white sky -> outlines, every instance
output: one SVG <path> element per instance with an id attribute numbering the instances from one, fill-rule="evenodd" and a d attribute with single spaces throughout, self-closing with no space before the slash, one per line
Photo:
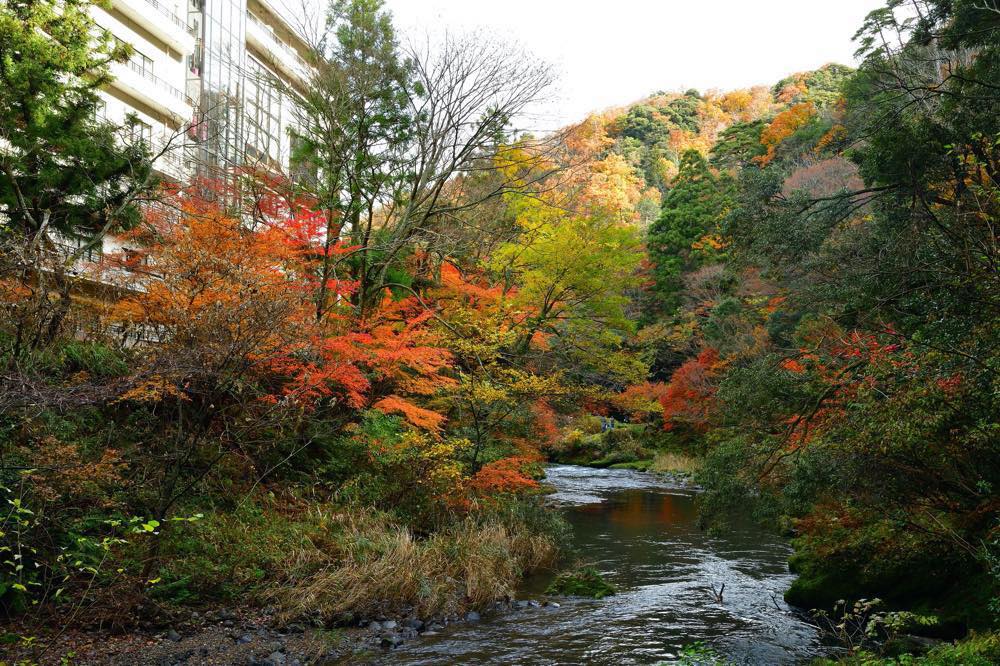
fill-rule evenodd
<path id="1" fill-rule="evenodd" d="M 522 47 L 555 66 L 560 78 L 555 103 L 549 104 L 531 130 L 551 129 L 584 118 L 588 112 L 630 103 L 658 90 L 739 88 L 759 84 L 772 84 L 789 73 L 811 69 L 832 61 L 854 66 L 852 37 L 868 12 L 883 5 L 885 0 L 403 0 L 386 0 L 401 36 L 442 30 L 464 31 L 482 28 Z"/>

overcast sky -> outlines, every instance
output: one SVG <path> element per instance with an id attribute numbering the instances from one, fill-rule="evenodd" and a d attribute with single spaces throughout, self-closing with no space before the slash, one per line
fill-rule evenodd
<path id="1" fill-rule="evenodd" d="M 386 0 L 400 32 L 421 34 L 443 28 L 459 31 L 484 28 L 518 44 L 555 66 L 559 75 L 558 102 L 547 107 L 533 129 L 551 129 L 583 118 L 588 112 L 635 101 L 657 90 L 731 88 L 773 83 L 791 72 L 812 69 L 831 61 L 854 65 L 852 37 L 868 12 L 884 4 L 882 0 L 397 0 Z"/>

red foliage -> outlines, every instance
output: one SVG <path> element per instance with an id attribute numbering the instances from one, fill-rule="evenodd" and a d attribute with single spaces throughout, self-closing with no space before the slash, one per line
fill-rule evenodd
<path id="1" fill-rule="evenodd" d="M 717 388 L 715 381 L 721 366 L 718 353 L 715 349 L 709 348 L 703 351 L 694 359 L 690 359 L 674 372 L 670 382 L 660 400 L 663 409 L 664 429 L 669 431 L 681 424 L 698 434 L 708 431 L 710 417 Z"/>
<path id="2" fill-rule="evenodd" d="M 375 403 L 373 407 L 387 414 L 400 414 L 412 425 L 418 428 L 435 432 L 439 431 L 445 419 L 443 415 L 434 411 L 422 408 L 396 395 L 391 395 Z"/>
<path id="3" fill-rule="evenodd" d="M 844 359 L 857 359 L 872 363 L 885 360 L 903 348 L 897 343 L 884 344 L 876 335 L 853 330 L 848 335 L 833 346 L 832 350 L 834 354 Z"/>
<path id="4" fill-rule="evenodd" d="M 964 376 L 960 373 L 956 373 L 947 377 L 940 378 L 936 380 L 937 387 L 948 396 L 955 394 L 961 387 L 964 381 Z"/>
<path id="5" fill-rule="evenodd" d="M 643 421 L 662 413 L 662 400 L 668 395 L 668 385 L 662 382 L 646 382 L 630 386 L 624 391 L 617 395 L 614 400 L 615 405 L 628 412 L 633 421 Z"/>
<path id="6" fill-rule="evenodd" d="M 481 495 L 488 495 L 502 493 L 514 493 L 538 487 L 538 482 L 526 474 L 526 467 L 534 462 L 528 457 L 519 456 L 501 459 L 484 465 L 472 478 L 469 482 L 469 489 Z"/>
<path id="7" fill-rule="evenodd" d="M 535 427 L 539 440 L 542 445 L 551 445 L 557 443 L 560 438 L 560 434 L 556 419 L 556 413 L 548 403 L 544 400 L 537 400 L 534 404 L 532 409 L 535 419 Z"/>
<path id="8" fill-rule="evenodd" d="M 403 414 L 415 426 L 437 431 L 445 417 L 411 403 L 410 396 L 428 396 L 454 380 L 446 374 L 452 358 L 430 324 L 433 313 L 415 298 L 396 301 L 388 297 L 363 321 L 357 321 L 350 299 L 356 288 L 354 281 L 330 278 L 329 263 L 354 249 L 340 244 L 324 213 L 274 195 L 261 197 L 255 224 L 228 214 L 218 203 L 204 198 L 201 189 L 174 192 L 172 206 L 152 210 L 147 229 L 130 239 L 140 246 L 158 273 L 127 273 L 141 288 L 117 306 L 115 314 L 122 322 L 162 333 L 164 339 L 157 351 L 200 362 L 215 372 L 231 372 L 226 363 L 253 378 L 266 392 L 260 399 L 267 404 L 292 404 L 309 410 L 325 400 L 359 410 L 373 401 L 384 411 Z"/>
<path id="9" fill-rule="evenodd" d="M 805 372 L 805 366 L 800 362 L 796 359 L 790 358 L 782 361 L 781 366 L 785 369 L 796 374 L 800 374 Z"/>

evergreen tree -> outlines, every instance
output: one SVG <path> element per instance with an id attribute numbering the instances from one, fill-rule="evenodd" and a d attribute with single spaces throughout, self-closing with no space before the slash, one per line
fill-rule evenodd
<path id="1" fill-rule="evenodd" d="M 649 228 L 648 247 L 653 267 L 655 303 L 651 309 L 669 315 L 681 305 L 682 274 L 696 268 L 718 249 L 711 239 L 705 238 L 714 232 L 729 206 L 731 185 L 729 177 L 714 174 L 703 156 L 695 150 L 688 150 L 682 157 L 678 175 L 672 188 L 664 198 L 660 216 Z"/>
<path id="2" fill-rule="evenodd" d="M 334 0 L 329 7 L 324 41 L 320 44 L 316 73 L 302 102 L 299 142 L 292 161 L 316 167 L 319 178 L 313 189 L 328 216 L 327 247 L 339 241 L 343 231 L 348 231 L 352 244 L 361 248 L 355 257 L 353 271 L 361 286 L 359 304 L 378 290 L 368 290 L 374 228 L 373 220 L 376 209 L 391 203 L 399 188 L 406 180 L 404 156 L 411 134 L 410 96 L 413 91 L 412 66 L 400 53 L 391 17 L 384 9 L 382 0 Z M 321 317 L 329 303 L 329 294 L 320 293 L 317 312 Z M 329 280 L 334 268 L 329 260 L 322 269 L 321 282 Z"/>
<path id="3" fill-rule="evenodd" d="M 31 336 L 35 345 L 55 336 L 69 307 L 69 285 L 66 268 L 92 248 L 99 246 L 105 235 L 134 225 L 140 217 L 135 198 L 151 186 L 151 164 L 147 144 L 123 141 L 125 132 L 98 120 L 99 90 L 110 82 L 109 64 L 127 60 L 131 49 L 94 24 L 89 12 L 94 3 L 87 0 L 11 0 L 0 5 L 0 166 L 0 272 L 19 275 L 23 282 L 28 271 L 38 278 L 31 303 L 9 315 L 16 319 L 29 314 L 35 331 Z M 59 235 L 78 247 L 71 255 L 58 249 Z M 54 282 L 48 289 L 42 282 L 42 274 Z M 22 336 L 17 336 L 16 351 L 21 348 Z"/>

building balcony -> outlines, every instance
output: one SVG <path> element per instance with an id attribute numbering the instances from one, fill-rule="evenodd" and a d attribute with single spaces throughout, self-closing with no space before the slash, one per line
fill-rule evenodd
<path id="1" fill-rule="evenodd" d="M 111 64 L 111 74 L 115 77 L 111 85 L 118 88 L 131 97 L 171 117 L 178 122 L 185 122 L 191 118 L 194 104 L 183 91 L 133 62 Z"/>
<path id="2" fill-rule="evenodd" d="M 157 156 L 153 165 L 154 169 L 162 176 L 168 180 L 178 184 L 186 183 L 191 175 L 185 163 L 184 157 L 183 136 L 160 139 L 159 146 L 153 145 L 153 153 Z M 168 139 L 175 144 L 165 149 L 164 147 Z"/>
<path id="3" fill-rule="evenodd" d="M 146 30 L 180 53 L 185 55 L 190 53 L 194 50 L 195 39 L 185 19 L 175 14 L 173 10 L 155 0 L 113 0 L 113 7 Z"/>
<path id="4" fill-rule="evenodd" d="M 266 61 L 294 82 L 300 85 L 307 85 L 311 77 L 312 68 L 296 50 L 279 39 L 272 28 L 248 11 L 246 26 L 246 36 L 248 44 Z"/>

